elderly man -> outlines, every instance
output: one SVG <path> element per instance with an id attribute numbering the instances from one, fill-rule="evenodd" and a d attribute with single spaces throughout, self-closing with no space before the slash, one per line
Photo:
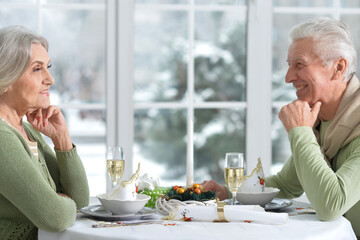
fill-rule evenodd
<path id="1" fill-rule="evenodd" d="M 360 237 L 360 110 L 360 83 L 354 74 L 356 69 L 356 53 L 350 32 L 345 24 L 329 18 L 317 18 L 293 27 L 290 36 L 292 41 L 288 51 L 287 61 L 289 66 L 285 81 L 294 85 L 298 99 L 282 108 L 279 117 L 288 133 L 291 147 L 292 155 L 279 173 L 266 179 L 266 186 L 280 188 L 279 198 L 293 198 L 298 197 L 305 192 L 320 220 L 331 220 L 343 215 L 350 221 L 357 236 Z M 213 181 L 206 181 L 203 186 L 208 189 L 217 190 L 220 198 L 227 197 L 226 189 Z"/>

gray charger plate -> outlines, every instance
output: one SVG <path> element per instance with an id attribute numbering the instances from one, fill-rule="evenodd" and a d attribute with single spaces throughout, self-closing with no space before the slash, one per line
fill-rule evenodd
<path id="1" fill-rule="evenodd" d="M 264 208 L 264 209 L 268 211 L 277 210 L 287 207 L 292 205 L 294 203 L 291 200 L 287 199 L 274 198 L 271 202 L 266 204 Z M 231 204 L 232 202 L 232 200 L 231 199 L 227 199 L 224 201 L 228 204 Z M 242 205 L 241 203 L 237 202 L 237 205 Z"/>
<path id="2" fill-rule="evenodd" d="M 151 217 L 151 216 L 155 214 L 155 210 L 147 207 L 144 208 L 138 212 L 134 214 L 118 215 L 114 215 L 109 211 L 105 209 L 104 209 L 102 205 L 92 205 L 80 209 L 80 212 L 87 215 L 91 216 L 95 218 L 107 221 L 122 221 L 133 220 Z"/>

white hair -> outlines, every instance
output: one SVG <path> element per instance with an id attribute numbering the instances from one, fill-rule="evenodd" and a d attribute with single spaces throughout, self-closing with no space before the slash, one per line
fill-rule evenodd
<path id="1" fill-rule="evenodd" d="M 46 39 L 40 35 L 36 34 L 25 28 L 20 26 L 11 26 L 0 29 L 0 91 L 0 95 L 4 93 L 8 87 L 21 77 L 30 63 L 31 53 L 31 44 L 35 43 L 40 44 L 48 51 L 48 43 Z"/>
<path id="2" fill-rule="evenodd" d="M 357 55 L 349 28 L 343 23 L 334 19 L 323 17 L 319 17 L 293 27 L 290 33 L 290 38 L 293 42 L 300 39 L 307 38 L 311 38 L 314 42 L 314 53 L 319 57 L 320 57 L 324 65 L 330 65 L 333 61 L 342 57 L 346 59 L 348 63 L 347 69 L 344 74 L 344 82 L 348 81 L 356 71 L 357 59 Z"/>

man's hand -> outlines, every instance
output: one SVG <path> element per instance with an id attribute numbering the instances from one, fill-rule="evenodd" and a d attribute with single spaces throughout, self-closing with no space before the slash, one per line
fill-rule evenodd
<path id="1" fill-rule="evenodd" d="M 223 200 L 227 198 L 228 196 L 228 192 L 225 186 L 219 184 L 212 180 L 208 181 L 205 180 L 202 184 L 205 190 L 209 190 L 215 192 L 216 192 L 216 196 L 220 199 L 218 200 Z"/>
<path id="2" fill-rule="evenodd" d="M 316 102 L 311 109 L 310 106 L 307 102 L 300 100 L 296 100 L 291 103 L 283 107 L 282 108 L 279 113 L 279 118 L 282 122 L 287 132 L 289 132 L 292 128 L 300 126 L 306 126 L 313 127 L 314 124 L 318 116 L 320 110 L 321 102 Z"/>

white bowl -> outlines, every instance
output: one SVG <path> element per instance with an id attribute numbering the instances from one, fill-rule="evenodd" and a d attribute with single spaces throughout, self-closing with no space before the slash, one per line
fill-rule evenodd
<path id="1" fill-rule="evenodd" d="M 266 187 L 264 191 L 265 192 L 240 192 L 242 191 L 237 192 L 236 199 L 241 203 L 245 205 L 259 205 L 264 206 L 268 203 L 272 201 L 279 192 L 280 190 L 276 188 L 268 187 Z"/>
<path id="2" fill-rule="evenodd" d="M 110 211 L 113 215 L 124 215 L 128 216 L 133 215 L 139 211 L 144 208 L 145 205 L 151 197 L 147 195 L 143 194 L 137 194 L 136 199 L 134 200 L 130 200 L 110 199 L 106 199 L 106 194 L 102 194 L 97 196 L 97 197 L 102 204 L 106 210 Z"/>

